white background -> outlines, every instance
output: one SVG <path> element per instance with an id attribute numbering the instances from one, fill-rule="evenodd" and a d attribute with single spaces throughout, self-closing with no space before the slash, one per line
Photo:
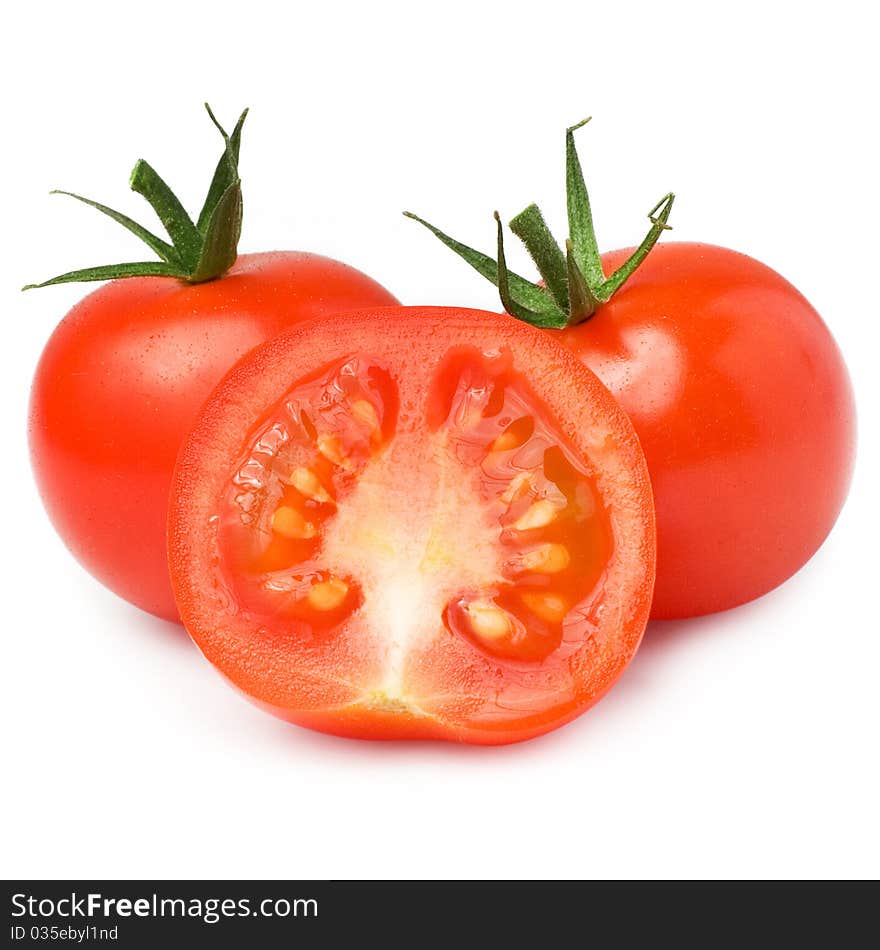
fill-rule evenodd
<path id="1" fill-rule="evenodd" d="M 879 872 L 877 731 L 880 628 L 877 618 L 880 355 L 876 26 L 868 2 L 802 3 L 457 3 L 154 3 L 13 4 L 6 12 L 0 54 L 4 100 L 2 266 L 3 610 L 3 872 L 5 876 L 306 877 L 876 876 Z M 31 481 L 25 441 L 26 390 L 41 349 L 60 316 L 89 288 L 74 285 L 20 294 L 19 285 L 78 266 L 112 262 L 139 251 L 119 227 L 68 199 L 47 197 L 48 188 L 65 186 L 149 220 L 149 209 L 127 190 L 127 173 L 143 155 L 197 208 L 218 153 L 218 139 L 200 106 L 206 97 L 230 126 L 243 105 L 252 106 L 241 153 L 247 215 L 242 250 L 297 248 L 340 257 L 376 277 L 406 302 L 498 307 L 492 288 L 399 212 L 410 207 L 478 247 L 492 248 L 494 207 L 508 217 L 538 199 L 558 232 L 563 229 L 563 129 L 587 113 L 595 119 L 579 138 L 603 248 L 635 243 L 656 198 L 675 189 L 674 237 L 729 245 L 765 261 L 791 279 L 823 313 L 851 366 L 860 416 L 860 454 L 850 500 L 827 544 L 797 577 L 759 603 L 694 622 L 653 625 L 636 660 L 606 700 L 572 725 L 535 742 L 499 749 L 357 743 L 314 734 L 273 720 L 232 693 L 177 628 L 144 615 L 103 590 L 70 557 L 50 527 Z"/>

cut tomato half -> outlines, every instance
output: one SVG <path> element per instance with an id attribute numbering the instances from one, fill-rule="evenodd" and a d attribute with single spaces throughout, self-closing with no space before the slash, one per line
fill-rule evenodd
<path id="1" fill-rule="evenodd" d="M 612 685 L 636 651 L 649 614 L 655 564 L 653 505 L 644 458 L 628 419 L 593 374 L 541 331 L 492 313 L 448 308 L 385 308 L 311 323 L 271 340 L 240 362 L 211 396 L 178 461 L 170 513 L 169 550 L 174 589 L 183 622 L 206 657 L 249 698 L 285 719 L 323 731 L 366 738 L 436 738 L 489 744 L 523 740 L 563 724 L 590 706 Z"/>

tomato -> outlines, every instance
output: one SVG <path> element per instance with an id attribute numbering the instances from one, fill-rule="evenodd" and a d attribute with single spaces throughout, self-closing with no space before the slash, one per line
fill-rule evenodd
<path id="1" fill-rule="evenodd" d="M 29 437 L 33 467 L 41 495 L 54 526 L 78 560 L 106 586 L 135 605 L 166 619 L 178 619 L 168 576 L 165 535 L 169 487 L 178 449 L 209 392 L 236 361 L 258 344 L 303 319 L 365 305 L 387 305 L 397 302 L 389 292 L 355 269 L 320 256 L 287 252 L 242 255 L 220 279 L 191 285 L 165 277 L 133 277 L 109 282 L 76 305 L 53 332 L 37 367 L 31 396 Z"/>
<path id="2" fill-rule="evenodd" d="M 637 648 L 648 618 L 654 572 L 653 505 L 644 458 L 627 417 L 595 376 L 547 335 L 494 314 L 449 308 L 384 308 L 316 321 L 281 334 L 242 359 L 211 395 L 180 453 L 169 509 L 169 562 L 181 618 L 205 656 L 247 697 L 284 719 L 326 732 L 365 738 L 428 738 L 494 744 L 528 739 L 569 721 L 599 699 L 617 679 Z"/>
<path id="3" fill-rule="evenodd" d="M 129 184 L 152 205 L 170 238 L 171 244 L 121 213 L 78 195 L 70 196 L 102 212 L 138 236 L 160 260 L 95 267 L 69 272 L 37 286 L 74 281 L 111 280 L 72 309 L 52 335 L 37 366 L 30 404 L 30 451 L 36 479 L 50 518 L 72 552 L 94 576 L 126 600 L 163 618 L 178 620 L 167 568 L 165 536 L 169 486 L 178 449 L 208 393 L 237 360 L 255 346 L 299 321 L 341 310 L 398 303 L 391 294 L 364 274 L 339 262 L 307 253 L 281 252 L 237 256 L 242 222 L 242 200 L 238 161 L 246 109 L 229 136 L 207 109 L 225 144 L 198 218 L 192 220 L 170 188 L 144 160 L 137 161 Z"/>
<path id="4" fill-rule="evenodd" d="M 783 583 L 813 555 L 832 528 L 847 494 L 855 455 L 855 412 L 850 381 L 839 350 L 818 313 L 794 287 L 767 266 L 734 251 L 705 244 L 667 243 L 657 246 L 624 287 L 588 321 L 552 333 L 600 377 L 632 419 L 647 458 L 657 511 L 658 565 L 652 616 L 665 619 L 720 611 L 749 601 Z M 631 251 L 602 255 L 608 273 L 615 269 Z"/>
<path id="5" fill-rule="evenodd" d="M 584 122 L 566 131 L 566 187 L 570 237 L 563 249 L 557 245 L 536 205 L 530 205 L 510 222 L 511 231 L 524 242 L 543 279 L 535 284 L 507 270 L 502 229 L 497 213 L 497 260 L 459 242 L 407 212 L 497 287 L 507 314 L 545 329 L 599 376 L 631 417 L 647 458 L 656 502 L 658 559 L 653 618 L 682 618 L 724 610 L 757 598 L 786 580 L 808 560 L 827 536 L 845 500 L 855 458 L 855 413 L 850 381 L 839 351 L 820 316 L 793 286 L 765 265 L 734 251 L 698 243 L 655 244 L 667 226 L 675 195 L 667 194 L 649 213 L 651 227 L 640 246 L 599 256 L 589 199 L 573 137 Z"/>

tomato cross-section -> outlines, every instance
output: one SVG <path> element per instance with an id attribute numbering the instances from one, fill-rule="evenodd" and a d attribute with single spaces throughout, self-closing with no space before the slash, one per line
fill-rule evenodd
<path id="1" fill-rule="evenodd" d="M 593 375 L 545 335 L 494 314 L 439 308 L 389 308 L 312 323 L 269 342 L 238 365 L 209 400 L 178 464 L 169 523 L 170 562 L 181 618 L 208 659 L 250 698 L 284 718 L 328 732 L 370 738 L 437 738 L 484 743 L 524 740 L 568 721 L 596 701 L 618 677 L 638 646 L 649 613 L 654 571 L 654 510 L 643 456 L 627 418 Z"/>

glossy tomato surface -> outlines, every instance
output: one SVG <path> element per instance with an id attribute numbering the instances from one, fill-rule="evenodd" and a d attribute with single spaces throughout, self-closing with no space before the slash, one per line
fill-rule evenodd
<path id="1" fill-rule="evenodd" d="M 240 362 L 211 395 L 180 455 L 169 514 L 169 559 L 181 617 L 205 656 L 248 697 L 285 719 L 327 732 L 366 738 L 432 738 L 495 744 L 530 738 L 570 720 L 596 701 L 615 681 L 636 650 L 649 614 L 654 567 L 653 507 L 645 460 L 628 419 L 596 377 L 546 334 L 495 314 L 448 308 L 390 308 L 312 322 L 277 337 Z"/>
<path id="2" fill-rule="evenodd" d="M 167 570 L 165 534 L 169 485 L 179 446 L 212 388 L 239 358 L 262 342 L 299 321 L 339 310 L 396 303 L 395 298 L 367 276 L 341 263 L 311 254 L 283 252 L 240 256 L 225 277 L 191 286 L 170 278 L 129 278 L 108 283 L 77 304 L 54 331 L 39 362 L 32 389 L 29 433 L 32 462 L 41 494 L 55 528 L 80 562 L 111 590 L 147 611 L 169 619 L 178 619 Z"/>
<path id="3" fill-rule="evenodd" d="M 686 617 L 732 608 L 770 591 L 798 570 L 818 548 L 834 524 L 848 490 L 855 453 L 855 413 L 850 382 L 838 348 L 818 313 L 792 285 L 767 266 L 736 252 L 706 244 L 668 243 L 657 246 L 622 291 L 585 323 L 553 334 L 603 380 L 632 420 L 648 461 L 656 503 L 658 558 L 653 617 Z M 628 250 L 603 256 L 606 274 L 623 262 Z"/>

